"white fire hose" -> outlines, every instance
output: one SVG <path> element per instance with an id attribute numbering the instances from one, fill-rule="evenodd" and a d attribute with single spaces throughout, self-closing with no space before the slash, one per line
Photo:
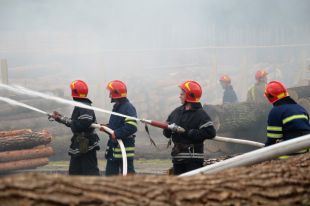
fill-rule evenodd
<path id="1" fill-rule="evenodd" d="M 126 176 L 127 174 L 127 159 L 126 150 L 122 140 L 118 139 L 116 139 L 120 147 L 122 155 L 123 171 L 122 169 L 123 176 Z M 103 128 L 104 130 L 105 131 L 109 133 L 110 134 L 112 134 L 114 131 L 108 127 L 98 124 L 94 124 L 94 122 L 91 126 L 92 128 L 96 128 L 98 129 Z"/>
<path id="2" fill-rule="evenodd" d="M 310 147 L 310 134 L 282 142 L 266 147 L 262 148 L 240 155 L 234 157 L 229 159 L 206 166 L 201 168 L 184 173 L 179 176 L 190 176 L 198 174 L 203 174 L 218 172 L 227 169 L 235 167 L 246 166 L 256 164 L 265 161 L 273 159 L 283 155 L 287 155 L 298 151 Z"/>
<path id="3" fill-rule="evenodd" d="M 213 140 L 223 142 L 232 143 L 248 145 L 259 147 L 261 148 L 265 146 L 263 143 L 261 143 L 253 141 L 241 139 L 230 138 L 226 137 L 217 136 L 212 139 Z"/>

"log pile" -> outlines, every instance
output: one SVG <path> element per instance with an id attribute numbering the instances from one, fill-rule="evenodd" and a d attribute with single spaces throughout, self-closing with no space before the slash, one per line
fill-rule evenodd
<path id="1" fill-rule="evenodd" d="M 4 205 L 34 205 L 44 205 L 48 206 L 65 205 L 77 206 L 82 205 L 155 205 L 173 205 L 177 206 L 206 205 L 212 206 L 221 205 L 269 205 L 280 206 L 284 205 L 297 206 L 310 204 L 310 154 L 305 154 L 290 158 L 286 160 L 276 160 L 267 162 L 249 167 L 242 167 L 230 169 L 214 174 L 202 175 L 198 175 L 190 177 L 155 176 L 99 177 L 67 176 L 54 174 L 52 175 L 31 173 L 7 176 L 0 179 L 0 202 Z"/>
<path id="2" fill-rule="evenodd" d="M 48 164 L 48 157 L 53 154 L 53 149 L 48 145 L 51 141 L 51 136 L 46 130 L 35 132 L 29 129 L 22 129 L 24 130 L 4 131 L 0 131 L 0 172 L 4 172 L 21 169 L 30 169 L 34 168 Z"/>

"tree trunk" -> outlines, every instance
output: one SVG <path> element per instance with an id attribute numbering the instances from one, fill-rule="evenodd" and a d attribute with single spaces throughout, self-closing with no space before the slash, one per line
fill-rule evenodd
<path id="1" fill-rule="evenodd" d="M 41 145 L 43 146 L 40 146 L 30 149 L 19 150 L 11 151 L 0 152 L 0 163 L 3 162 L 9 162 L 13 161 L 29 159 L 33 159 L 43 157 L 48 157 L 52 155 L 53 154 L 53 150 L 52 147 Z"/>
<path id="2" fill-rule="evenodd" d="M 2 136 L 0 139 L 0 151 L 9 151 L 14 150 L 27 149 L 32 148 L 39 145 L 43 145 L 47 144 L 51 142 L 51 135 L 45 130 L 43 130 L 39 132 L 30 132 L 26 130 L 25 129 L 25 133 L 22 133 L 14 134 L 14 130 L 12 134 L 8 133 L 7 132 L 8 136 Z"/>
<path id="3" fill-rule="evenodd" d="M 0 138 L 3 137 L 15 136 L 17 135 L 28 134 L 32 133 L 32 130 L 30 129 L 19 129 L 21 130 L 7 131 L 0 131 Z"/>
<path id="4" fill-rule="evenodd" d="M 309 114 L 310 112 L 310 98 L 301 98 L 297 100 L 297 103 L 304 107 L 308 112 Z"/>
<path id="5" fill-rule="evenodd" d="M 250 127 L 254 126 L 261 120 L 267 121 L 268 112 L 270 111 L 272 105 L 266 104 L 259 104 L 244 102 L 236 104 L 212 105 L 204 105 L 204 108 L 214 122 L 217 128 L 219 133 L 229 132 L 237 130 L 246 130 Z"/>
<path id="6" fill-rule="evenodd" d="M 5 172 L 14 170 L 27 169 L 31 169 L 48 164 L 48 158 L 46 157 L 42 157 L 44 158 L 38 158 L 32 159 L 22 160 L 7 162 L 0 162 L 0 172 Z"/>
<path id="7" fill-rule="evenodd" d="M 289 95 L 292 91 L 298 95 L 297 97 L 298 99 L 301 98 L 310 97 L 310 86 L 298 86 L 300 87 L 296 87 L 290 88 L 288 89 Z"/>
<path id="8" fill-rule="evenodd" d="M 243 167 L 226 170 L 215 174 L 203 175 L 198 175 L 190 177 L 154 176 L 101 177 L 52 175 L 31 173 L 4 177 L 0 179 L 0 200 L 3 205 L 9 205 L 13 206 L 18 205 L 22 202 L 26 205 L 43 205 L 48 206 L 65 205 L 76 206 L 81 205 L 85 206 L 106 205 L 151 205 L 155 206 L 164 205 L 186 206 L 199 205 L 269 205 L 278 205 L 297 206 L 310 204 L 310 154 L 307 154 L 293 157 L 287 160 L 275 160 L 249 167 Z"/>

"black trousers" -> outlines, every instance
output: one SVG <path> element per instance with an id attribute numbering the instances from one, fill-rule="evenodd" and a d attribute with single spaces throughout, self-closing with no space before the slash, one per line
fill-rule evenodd
<path id="1" fill-rule="evenodd" d="M 183 162 L 174 163 L 173 166 L 173 174 L 175 175 L 179 175 L 183 173 L 188 172 L 195 169 L 201 168 L 203 166 L 203 162 L 201 161 L 185 161 Z"/>
<path id="2" fill-rule="evenodd" d="M 92 150 L 84 154 L 82 154 L 78 156 L 71 156 L 69 168 L 69 175 L 99 175 L 98 163 L 97 158 L 97 154 L 96 150 Z"/>

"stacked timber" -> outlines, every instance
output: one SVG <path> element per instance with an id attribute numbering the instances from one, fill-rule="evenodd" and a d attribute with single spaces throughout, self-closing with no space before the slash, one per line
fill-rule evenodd
<path id="1" fill-rule="evenodd" d="M 29 129 L 21 129 L 23 130 L 5 131 L 0 131 L 0 172 L 5 172 L 14 170 L 25 169 L 30 169 L 34 168 L 48 164 L 48 159 L 53 153 L 53 149 L 48 145 L 51 141 L 52 137 L 46 130 L 35 132 Z"/>

